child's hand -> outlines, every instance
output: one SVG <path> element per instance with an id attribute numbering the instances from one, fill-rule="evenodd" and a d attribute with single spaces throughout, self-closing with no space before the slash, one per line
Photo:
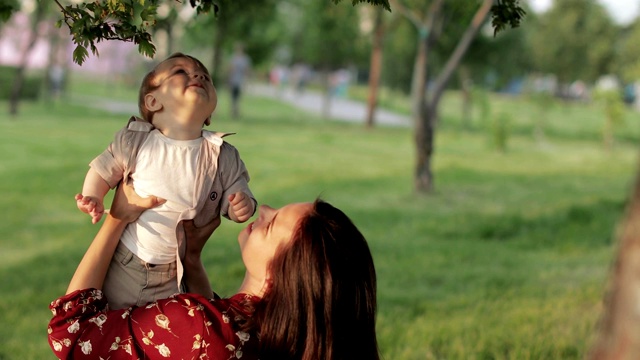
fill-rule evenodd
<path id="1" fill-rule="evenodd" d="M 86 196 L 81 195 L 83 194 L 76 194 L 75 199 L 77 203 L 77 207 L 83 212 L 90 215 L 92 218 L 92 223 L 95 224 L 100 220 L 104 213 L 104 206 L 101 200 L 94 197 Z"/>
<path id="2" fill-rule="evenodd" d="M 229 212 L 229 217 L 234 221 L 239 223 L 247 221 L 254 213 L 254 202 L 248 195 L 243 192 L 238 192 L 233 194 L 229 195 L 228 199 L 230 203 Z"/>

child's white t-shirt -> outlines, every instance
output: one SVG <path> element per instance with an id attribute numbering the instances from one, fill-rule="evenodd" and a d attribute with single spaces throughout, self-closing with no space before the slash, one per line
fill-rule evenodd
<path id="1" fill-rule="evenodd" d="M 144 211 L 140 216 L 137 221 L 129 224 L 122 235 L 121 240 L 126 247 L 144 261 L 153 264 L 165 264 L 175 261 L 177 247 L 176 228 L 180 214 L 186 210 L 195 208 L 197 201 L 195 197 L 195 180 L 202 137 L 192 140 L 176 140 L 168 138 L 156 129 L 151 132 L 141 147 L 137 156 L 136 169 L 132 176 L 134 188 L 139 195 L 144 197 L 154 195 L 167 200 L 165 204 L 155 208 Z"/>

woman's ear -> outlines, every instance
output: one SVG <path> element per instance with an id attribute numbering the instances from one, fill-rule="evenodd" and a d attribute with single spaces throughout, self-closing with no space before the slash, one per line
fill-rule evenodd
<path id="1" fill-rule="evenodd" d="M 144 100 L 144 104 L 147 109 L 148 110 L 152 112 L 156 112 L 162 109 L 162 105 L 160 102 L 153 94 L 150 93 L 145 95 Z"/>

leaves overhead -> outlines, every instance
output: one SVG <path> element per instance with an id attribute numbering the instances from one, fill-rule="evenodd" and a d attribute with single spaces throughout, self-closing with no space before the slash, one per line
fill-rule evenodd
<path id="1" fill-rule="evenodd" d="M 4 1 L 0 1 L 0 23 L 7 21 L 11 16 L 14 12 L 18 11 L 20 5 L 17 0 L 2 0 Z"/>
<path id="2" fill-rule="evenodd" d="M 156 49 L 152 42 L 150 31 L 157 23 L 156 18 L 158 6 L 162 3 L 172 6 L 184 6 L 185 2 L 181 0 L 109 0 L 77 3 L 70 5 L 62 5 L 59 0 L 54 0 L 59 7 L 63 17 L 56 25 L 60 26 L 65 25 L 69 28 L 72 40 L 76 47 L 73 53 L 73 61 L 81 65 L 89 55 L 88 48 L 95 56 L 99 55 L 96 44 L 104 40 L 117 40 L 131 42 L 138 45 L 139 53 L 152 58 L 155 54 Z M 492 8 L 492 23 L 496 33 L 504 29 L 508 26 L 517 27 L 526 13 L 519 5 L 519 0 L 498 0 Z M 195 9 L 197 14 L 217 14 L 219 7 L 216 0 L 189 0 L 188 4 Z M 361 3 L 380 6 L 391 12 L 389 0 L 350 0 L 354 6 Z M 0 8 L 0 18 L 10 16 L 15 9 L 11 8 Z M 335 5 L 343 0 L 331 0 Z"/>
<path id="3" fill-rule="evenodd" d="M 81 65 L 85 61 L 88 55 L 88 48 L 94 55 L 98 55 L 96 44 L 104 40 L 118 40 L 132 42 L 138 45 L 139 52 L 151 58 L 155 53 L 155 47 L 151 42 L 151 36 L 147 30 L 156 24 L 155 17 L 159 0 L 136 0 L 132 1 L 112 0 L 90 2 L 72 5 L 62 6 L 59 1 L 55 0 L 62 12 L 63 18 L 56 23 L 58 27 L 64 23 L 68 26 L 74 43 L 76 47 L 73 53 L 73 61 Z"/>
<path id="4" fill-rule="evenodd" d="M 503 30 L 508 26 L 515 28 L 519 26 L 526 13 L 524 9 L 520 7 L 519 0 L 499 0 L 491 7 L 491 22 L 494 29 L 494 36 L 499 32 Z"/>
<path id="5" fill-rule="evenodd" d="M 382 6 L 385 10 L 390 11 L 391 11 L 391 9 L 388 1 L 386 0 L 353 0 L 351 1 L 353 6 L 357 5 L 357 4 L 366 2 L 372 5 L 378 5 Z M 343 0 L 332 0 L 334 4 L 337 4 Z"/>

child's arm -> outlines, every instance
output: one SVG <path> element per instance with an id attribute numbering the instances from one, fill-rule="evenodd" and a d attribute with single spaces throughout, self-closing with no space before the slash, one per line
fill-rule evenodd
<path id="1" fill-rule="evenodd" d="M 104 213 L 104 207 L 103 200 L 110 188 L 107 182 L 92 168 L 90 168 L 86 175 L 82 190 L 82 194 L 76 194 L 75 197 L 78 208 L 85 213 L 89 214 L 92 218 L 93 225 L 99 221 Z"/>
<path id="2" fill-rule="evenodd" d="M 237 223 L 241 223 L 246 221 L 254 214 L 256 205 L 254 201 L 250 196 L 245 193 L 240 191 L 233 194 L 229 195 L 228 199 L 230 204 L 229 205 L 228 215 L 230 219 Z"/>

